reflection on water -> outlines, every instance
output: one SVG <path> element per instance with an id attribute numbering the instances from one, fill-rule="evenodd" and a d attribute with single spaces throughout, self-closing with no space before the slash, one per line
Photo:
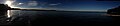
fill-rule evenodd
<path id="1" fill-rule="evenodd" d="M 63 12 L 49 11 L 24 11 L 14 10 L 13 14 L 15 15 L 12 15 L 17 17 L 24 18 L 29 18 L 35 22 L 35 20 L 37 20 L 36 23 L 38 21 L 39 24 L 39 20 L 41 24 L 41 21 L 42 19 L 43 21 L 44 19 L 43 24 L 45 20 L 45 24 L 46 23 L 49 24 L 59 24 L 72 23 L 70 24 L 74 23 L 78 24 L 76 23 L 81 24 L 88 24 L 86 23 L 92 24 L 90 23 L 98 24 L 102 24 L 106 23 L 107 24 L 111 24 L 112 22 L 112 17 L 109 17 L 102 14 L 107 14 L 103 12 L 104 13 L 97 13 L 91 12 L 93 13 L 83 12 Z M 47 22 L 48 22 L 49 23 L 47 23 Z M 41 19 L 41 20 L 40 20 L 40 19 Z"/>
<path id="2" fill-rule="evenodd" d="M 7 10 L 7 16 L 8 18 L 12 15 L 10 15 L 10 10 Z"/>
<path id="3" fill-rule="evenodd" d="M 103 14 L 107 14 L 104 12 L 66 12 L 52 11 L 25 11 L 15 10 L 11 10 L 10 16 L 11 15 L 12 15 L 10 20 L 12 20 L 12 22 L 10 23 L 15 24 L 114 24 L 112 23 L 113 21 L 113 17 L 107 16 Z M 8 17 L 10 17 L 9 15 Z M 119 18 L 118 17 L 118 19 L 119 19 Z M 8 21 L 9 21 L 9 20 L 8 19 Z M 114 22 L 115 22 L 115 21 L 114 20 Z"/>

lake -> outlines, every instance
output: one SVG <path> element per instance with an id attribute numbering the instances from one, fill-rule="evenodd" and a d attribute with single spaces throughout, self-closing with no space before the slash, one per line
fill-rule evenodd
<path id="1" fill-rule="evenodd" d="M 15 10 L 11 10 L 11 13 L 10 13 L 12 21 L 11 23 L 15 25 L 18 24 L 16 25 L 20 24 L 18 25 L 25 24 L 29 25 L 27 24 L 32 25 L 46 24 L 115 24 L 119 22 L 118 18 L 119 19 L 118 17 L 112 17 L 104 15 L 107 13 L 105 12 L 71 12 L 57 11 L 27 11 Z"/>

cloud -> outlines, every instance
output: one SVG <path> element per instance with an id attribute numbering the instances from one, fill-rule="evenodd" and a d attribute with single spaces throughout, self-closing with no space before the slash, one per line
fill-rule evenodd
<path id="1" fill-rule="evenodd" d="M 59 5 L 57 4 L 48 4 L 51 5 Z"/>
<path id="2" fill-rule="evenodd" d="M 0 0 L 0 4 L 5 4 L 3 3 L 7 0 Z"/>
<path id="3" fill-rule="evenodd" d="M 25 4 L 23 3 L 15 3 L 11 5 L 17 6 L 21 6 Z"/>
<path id="4" fill-rule="evenodd" d="M 5 0 L 8 1 L 17 1 L 15 0 Z"/>
<path id="5" fill-rule="evenodd" d="M 61 4 L 62 3 L 57 3 L 55 4 L 50 4 L 48 5 L 52 5 L 52 6 Z"/>
<path id="6" fill-rule="evenodd" d="M 21 5 L 25 3 L 23 3 L 18 3 L 18 5 Z"/>
<path id="7" fill-rule="evenodd" d="M 15 5 L 13 5 L 16 0 L 6 0 L 4 4 L 7 4 L 8 6 L 13 7 Z"/>
<path id="8" fill-rule="evenodd" d="M 38 5 L 37 1 L 29 1 L 28 4 L 28 6 L 37 6 Z"/>

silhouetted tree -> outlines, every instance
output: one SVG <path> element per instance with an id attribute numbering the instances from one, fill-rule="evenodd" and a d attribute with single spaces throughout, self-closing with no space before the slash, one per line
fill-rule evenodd
<path id="1" fill-rule="evenodd" d="M 109 9 L 107 12 L 107 14 L 118 14 L 116 15 L 120 14 L 120 6 L 117 7 L 112 9 Z"/>

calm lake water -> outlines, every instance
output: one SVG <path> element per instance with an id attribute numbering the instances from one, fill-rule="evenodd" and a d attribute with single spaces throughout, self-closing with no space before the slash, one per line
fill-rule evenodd
<path id="1" fill-rule="evenodd" d="M 13 19 L 13 24 L 32 24 L 33 26 L 33 24 L 37 25 L 42 24 L 113 24 L 114 21 L 112 21 L 117 19 L 115 17 L 113 20 L 113 17 L 111 17 L 104 15 L 107 13 L 103 12 L 67 12 L 53 11 L 26 11 L 14 10 L 10 10 L 13 11 L 9 14 L 13 16 L 10 17 Z"/>

